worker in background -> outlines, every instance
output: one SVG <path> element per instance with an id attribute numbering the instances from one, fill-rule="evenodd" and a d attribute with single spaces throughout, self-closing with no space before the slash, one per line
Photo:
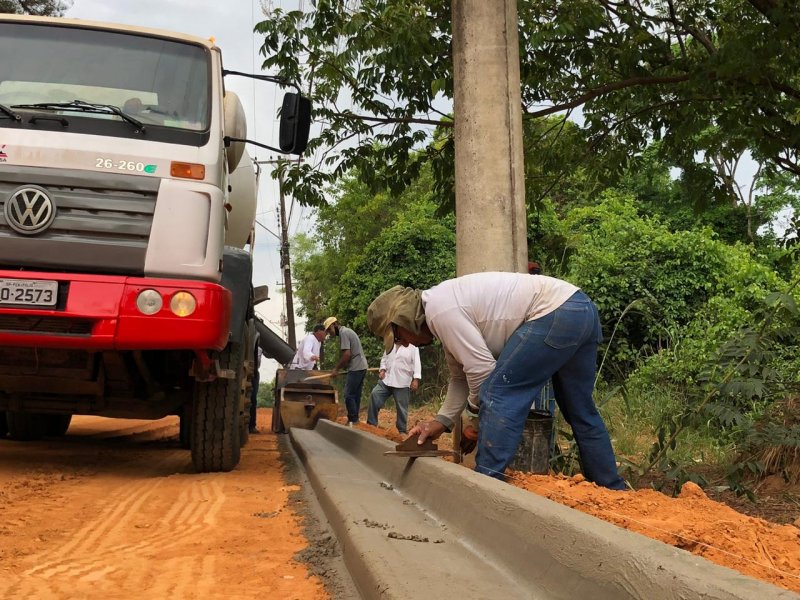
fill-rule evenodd
<path id="1" fill-rule="evenodd" d="M 297 350 L 294 357 L 289 366 L 290 369 L 295 369 L 312 370 L 319 360 L 320 356 L 321 345 L 326 336 L 325 328 L 323 324 L 316 324 L 311 332 L 306 335 L 298 346 Z"/>
<path id="2" fill-rule="evenodd" d="M 363 384 L 368 365 L 364 354 L 359 336 L 350 328 L 340 325 L 336 317 L 328 317 L 323 324 L 326 333 L 333 338 L 338 336 L 341 353 L 340 358 L 331 373 L 332 378 L 337 376 L 342 369 L 346 367 L 347 373 L 344 390 L 345 402 L 347 411 L 348 425 L 352 427 L 359 421 L 359 411 Z"/>
<path id="3" fill-rule="evenodd" d="M 435 338 L 441 341 L 450 373 L 447 395 L 436 418 L 416 425 L 409 433 L 419 435 L 419 444 L 429 438 L 434 440 L 457 425 L 463 411 L 479 429 L 476 462 L 478 472 L 500 479 L 517 451 L 531 404 L 549 378 L 553 379 L 557 403 L 565 419 L 572 427 L 585 478 L 609 489 L 625 490 L 625 483 L 618 473 L 609 435 L 592 397 L 601 327 L 596 306 L 579 288 L 565 281 L 546 276 L 499 272 L 472 274 L 449 280 L 425 291 L 396 286 L 378 296 L 368 308 L 367 319 L 370 330 L 383 338 L 387 352 L 395 343 L 420 346 L 431 343 Z"/>
<path id="4" fill-rule="evenodd" d="M 383 354 L 380 365 L 379 374 L 379 380 L 371 393 L 367 423 L 374 426 L 378 426 L 378 413 L 390 396 L 394 398 L 396 409 L 396 427 L 401 434 L 405 434 L 407 430 L 407 423 L 408 409 L 411 392 L 417 391 L 421 377 L 421 364 L 419 350 L 416 346 L 410 344 L 405 346 L 396 343 L 389 352 Z"/>
<path id="5" fill-rule="evenodd" d="M 254 352 L 254 371 L 252 377 L 252 383 L 250 407 L 249 433 L 258 435 L 259 431 L 257 428 L 257 410 L 258 394 L 260 383 L 260 374 L 259 370 L 263 353 L 260 345 L 256 344 Z"/>

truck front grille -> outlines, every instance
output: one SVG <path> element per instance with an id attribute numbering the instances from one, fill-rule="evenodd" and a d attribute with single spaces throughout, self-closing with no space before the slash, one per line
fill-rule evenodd
<path id="1" fill-rule="evenodd" d="M 145 256 L 156 203 L 159 179 L 132 176 L 18 167 L 11 171 L 4 165 L 0 172 L 0 266 L 29 268 L 60 269 L 69 271 L 138 274 L 143 273 Z M 45 189 L 56 205 L 56 216 L 51 226 L 39 235 L 29 236 L 18 234 L 6 223 L 3 207 L 12 192 L 23 185 L 36 185 Z"/>
<path id="2" fill-rule="evenodd" d="M 0 315 L 0 332 L 8 332 L 38 334 L 49 334 L 71 336 L 87 336 L 91 334 L 93 322 L 87 319 L 9 315 Z"/>

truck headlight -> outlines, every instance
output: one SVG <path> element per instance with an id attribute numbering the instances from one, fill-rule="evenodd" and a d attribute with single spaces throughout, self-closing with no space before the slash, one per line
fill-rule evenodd
<path id="1" fill-rule="evenodd" d="M 146 289 L 138 294 L 136 302 L 137 307 L 142 314 L 148 315 L 152 315 L 160 311 L 163 305 L 163 300 L 161 295 L 158 291 L 151 289 Z"/>
<path id="2" fill-rule="evenodd" d="M 196 309 L 197 304 L 195 298 L 191 293 L 184 291 L 180 291 L 173 295 L 170 301 L 170 309 L 177 317 L 185 317 L 191 315 Z"/>

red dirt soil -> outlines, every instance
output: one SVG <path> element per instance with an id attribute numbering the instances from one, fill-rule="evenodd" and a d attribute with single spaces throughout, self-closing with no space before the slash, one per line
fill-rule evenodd
<path id="1" fill-rule="evenodd" d="M 800 592 L 800 528 L 794 525 L 780 525 L 742 514 L 723 504 L 709 499 L 700 487 L 692 483 L 685 484 L 679 496 L 674 498 L 650 489 L 622 492 L 612 491 L 588 482 L 580 475 L 573 477 L 538 475 L 510 471 L 508 483 L 619 526 L 688 551 L 741 573 L 796 592 Z M 357 428 L 394 441 L 401 441 L 403 437 L 394 426 L 394 412 L 383 410 L 379 417 L 380 428 L 360 423 Z M 423 408 L 409 414 L 409 428 L 420 419 L 430 418 L 430 413 Z M 439 448 L 452 448 L 450 436 L 446 435 L 439 439 Z"/>
<path id="2" fill-rule="evenodd" d="M 0 445 L 0 598 L 35 600 L 162 598 L 181 600 L 282 598 L 288 600 L 324 600 L 330 597 L 321 580 L 294 556 L 308 545 L 297 503 L 291 497 L 301 486 L 287 480 L 285 472 L 293 467 L 283 462 L 277 436 L 269 433 L 270 411 L 259 410 L 257 422 L 262 434 L 252 436 L 243 451 L 240 466 L 230 473 L 195 474 L 188 451 L 178 448 L 178 419 L 172 416 L 158 421 L 132 421 L 77 416 L 64 439 L 22 443 L 5 440 Z"/>

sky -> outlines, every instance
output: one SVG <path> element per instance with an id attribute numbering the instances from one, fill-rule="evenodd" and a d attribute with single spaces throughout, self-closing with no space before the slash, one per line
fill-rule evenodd
<path id="1" fill-rule="evenodd" d="M 65 17 L 126 24 L 162 29 L 213 39 L 222 50 L 223 62 L 226 69 L 251 73 L 263 73 L 261 67 L 264 57 L 259 55 L 260 35 L 253 33 L 254 25 L 265 18 L 261 0 L 227 0 L 223 1 L 183 0 L 75 0 Z M 228 75 L 225 88 L 235 92 L 243 103 L 248 123 L 248 138 L 268 145 L 277 146 L 278 130 L 277 112 L 283 92 L 277 85 Z M 258 306 L 257 310 L 271 328 L 286 339 L 286 330 L 281 324 L 285 300 L 277 287 L 284 282 L 279 263 L 278 237 L 257 226 L 254 260 L 254 285 L 269 285 L 271 299 Z M 262 165 L 264 171 L 260 179 L 257 220 L 275 234 L 279 234 L 277 211 L 278 193 L 277 183 L 270 177 L 271 165 Z M 291 217 L 288 229 L 291 236 L 314 225 L 310 210 L 293 204 L 288 197 L 287 204 Z M 276 155 L 255 146 L 247 146 L 253 159 L 266 161 L 276 159 Z M 261 370 L 262 381 L 272 379 L 278 364 L 272 360 L 263 360 Z M 302 0 L 264 0 L 264 4 L 280 8 L 295 9 Z M 305 325 L 304 320 L 297 318 L 297 340 L 303 339 Z"/>

